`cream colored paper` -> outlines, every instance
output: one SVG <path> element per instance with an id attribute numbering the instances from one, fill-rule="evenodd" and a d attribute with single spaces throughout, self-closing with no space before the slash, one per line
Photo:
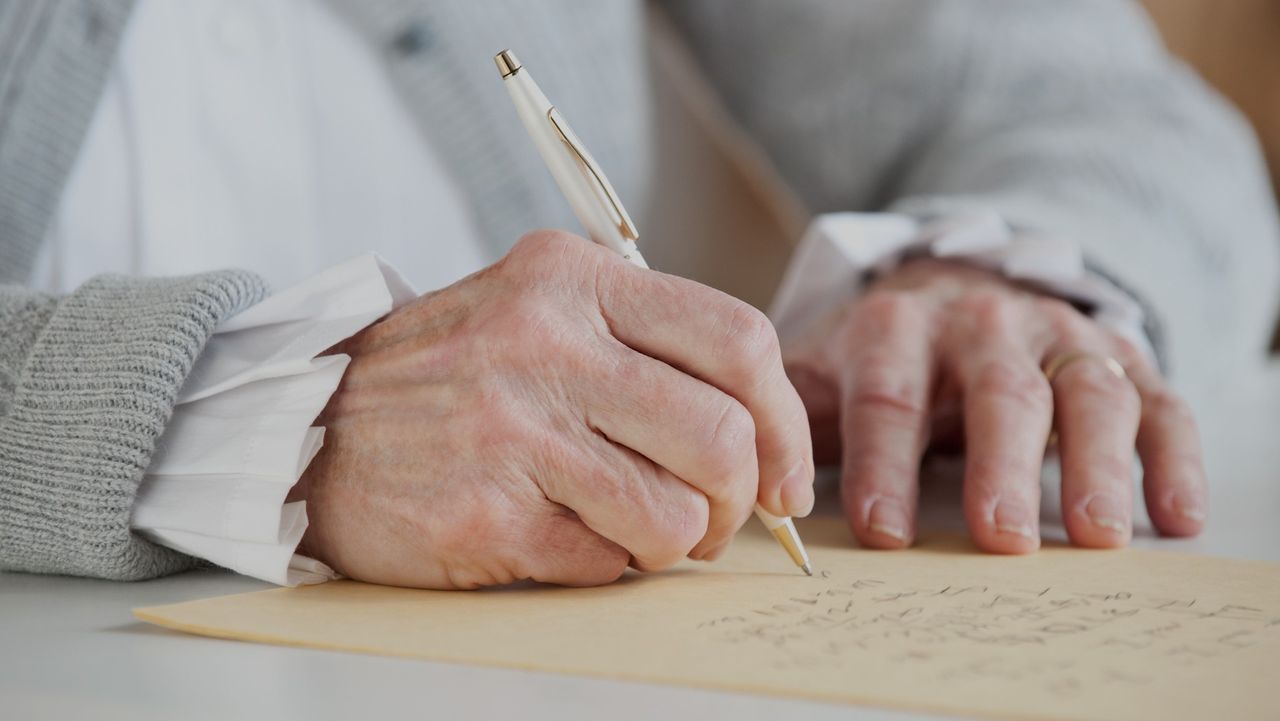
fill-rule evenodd
<path id="1" fill-rule="evenodd" d="M 799 574 L 770 536 L 746 532 L 724 559 L 713 564 L 687 563 L 667 573 L 628 576 L 614 585 L 589 590 L 534 586 L 474 592 L 413 591 L 348 582 L 260 592 L 136 610 L 140 619 L 188 632 L 244 640 L 609 677 L 999 718 L 1121 720 L 1280 719 L 1280 565 L 1132 550 L 1108 552 L 1050 548 L 1028 557 L 982 556 L 960 542 L 929 543 L 907 552 L 857 550 L 839 520 L 824 519 L 800 524 L 818 574 L 812 579 Z"/>

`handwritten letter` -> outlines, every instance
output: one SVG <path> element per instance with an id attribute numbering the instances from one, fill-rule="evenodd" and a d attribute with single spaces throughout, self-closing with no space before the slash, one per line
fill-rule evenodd
<path id="1" fill-rule="evenodd" d="M 469 593 L 410 591 L 345 582 L 253 593 L 137 611 L 144 620 L 195 633 L 270 642 L 659 682 L 949 713 L 1007 718 L 1129 720 L 1280 719 L 1280 565 L 1140 551 L 1105 552 L 1050 548 L 1028 558 L 979 555 L 963 542 L 931 543 L 905 553 L 858 550 L 838 520 L 820 519 L 800 525 L 818 572 L 812 579 L 798 573 L 770 537 L 747 533 L 721 562 L 686 565 L 659 575 L 630 574 L 617 584 L 593 590 L 533 586 Z"/>

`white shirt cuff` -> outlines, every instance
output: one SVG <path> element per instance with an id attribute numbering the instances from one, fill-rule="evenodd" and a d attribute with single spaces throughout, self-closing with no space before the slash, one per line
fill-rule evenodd
<path id="1" fill-rule="evenodd" d="M 862 293 L 872 273 L 886 273 L 901 264 L 906 258 L 921 254 L 960 261 L 999 272 L 1012 279 L 1031 283 L 1047 292 L 1091 308 L 1093 320 L 1129 341 L 1154 361 L 1155 352 L 1143 329 L 1144 310 L 1132 297 L 1102 277 L 1087 270 L 1079 246 L 1062 238 L 1014 233 L 997 212 L 979 211 L 923 222 L 906 215 L 887 213 L 837 213 L 818 216 L 810 225 L 787 270 L 769 312 L 784 346 L 798 339 L 812 325 Z"/>
<path id="2" fill-rule="evenodd" d="M 417 296 L 407 282 L 381 259 L 369 253 L 334 266 L 272 297 L 219 325 L 197 361 L 138 490 L 131 518 L 131 528 L 154 542 L 270 582 L 288 586 L 323 582 L 337 576 L 326 564 L 294 553 L 308 524 L 304 502 L 285 503 L 286 496 L 323 444 L 324 428 L 311 426 L 340 382 L 350 358 L 344 355 L 316 356 Z"/>

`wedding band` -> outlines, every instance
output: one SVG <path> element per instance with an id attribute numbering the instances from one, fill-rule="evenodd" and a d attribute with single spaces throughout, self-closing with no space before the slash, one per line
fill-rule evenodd
<path id="1" fill-rule="evenodd" d="M 1089 360 L 1100 361 L 1117 379 L 1127 379 L 1127 374 L 1120 362 L 1113 357 L 1084 352 L 1066 352 L 1053 357 L 1044 365 L 1042 371 L 1051 385 L 1059 374 L 1072 363 L 1083 360 Z"/>
<path id="2" fill-rule="evenodd" d="M 1051 387 L 1055 379 L 1066 367 L 1075 362 L 1083 360 L 1092 360 L 1101 362 L 1117 379 L 1128 379 L 1127 374 L 1120 362 L 1113 357 L 1098 354 L 1083 352 L 1066 352 L 1057 355 L 1050 359 L 1041 369 Z M 1046 448 L 1051 448 L 1057 445 L 1058 439 L 1057 429 L 1051 429 L 1046 442 Z"/>

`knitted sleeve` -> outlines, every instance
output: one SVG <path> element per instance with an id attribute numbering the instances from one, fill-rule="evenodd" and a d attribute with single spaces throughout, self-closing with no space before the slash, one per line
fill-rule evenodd
<path id="1" fill-rule="evenodd" d="M 144 540 L 130 532 L 129 520 L 135 494 L 183 384 L 216 324 L 265 296 L 263 281 L 247 272 L 226 271 L 179 278 L 153 280 L 100 275 L 65 297 L 50 296 L 19 286 L 0 286 L 0 570 L 81 575 L 120 580 L 145 579 L 189 568 L 197 561 Z"/>

